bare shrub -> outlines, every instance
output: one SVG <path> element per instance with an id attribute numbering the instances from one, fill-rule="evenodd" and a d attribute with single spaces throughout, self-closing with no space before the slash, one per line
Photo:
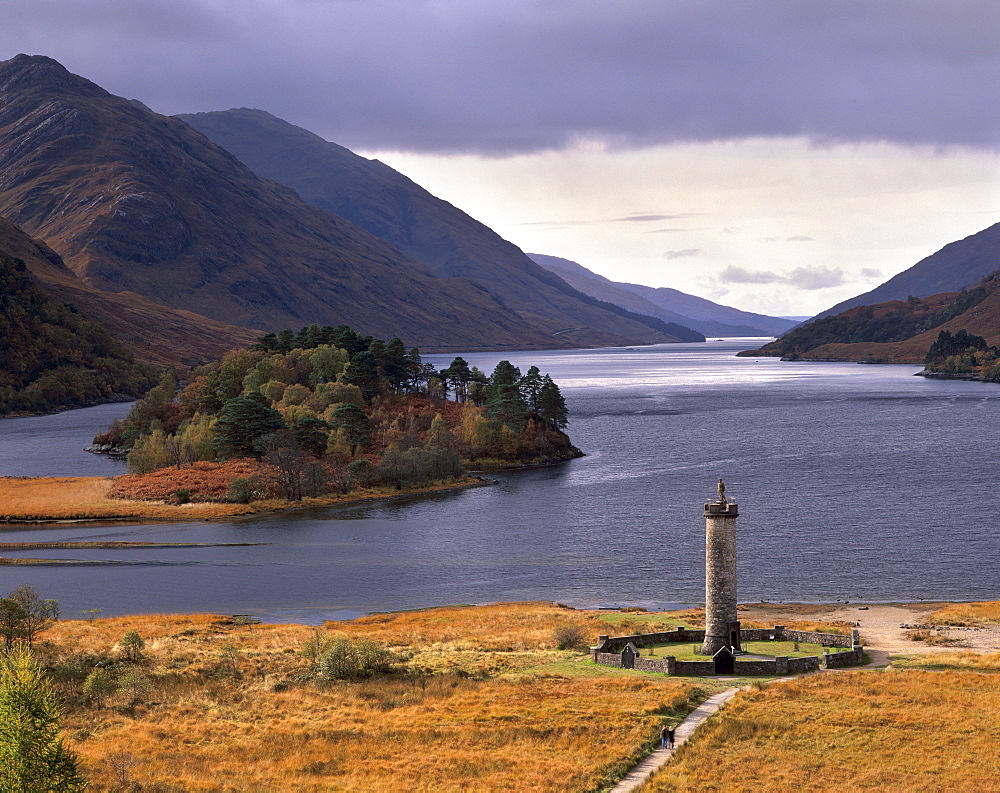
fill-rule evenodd
<path id="1" fill-rule="evenodd" d="M 553 632 L 553 641 L 560 650 L 582 648 L 587 646 L 587 633 L 582 626 L 575 624 L 568 624 L 557 627 Z"/>

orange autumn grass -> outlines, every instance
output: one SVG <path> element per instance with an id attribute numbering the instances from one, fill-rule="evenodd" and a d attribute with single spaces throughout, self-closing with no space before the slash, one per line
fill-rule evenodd
<path id="1" fill-rule="evenodd" d="M 591 642 L 608 627 L 599 614 L 538 603 L 515 603 L 375 615 L 354 621 L 328 623 L 319 629 L 295 625 L 233 625 L 207 615 L 130 617 L 58 623 L 44 634 L 43 659 L 54 670 L 90 664 L 102 653 L 115 657 L 114 644 L 130 629 L 146 640 L 144 670 L 154 685 L 148 700 L 131 712 L 119 698 L 100 711 L 82 701 L 68 681 L 61 684 L 70 706 L 62 722 L 69 746 L 81 755 L 83 769 L 96 790 L 110 790 L 116 781 L 111 761 L 129 766 L 130 779 L 142 785 L 158 784 L 185 790 L 575 790 L 599 788 L 625 771 L 648 747 L 666 717 L 675 722 L 690 708 L 695 683 L 596 666 L 578 651 L 555 649 L 553 633 L 568 624 L 581 626 Z M 325 636 L 369 637 L 408 658 L 402 672 L 366 681 L 320 685 L 308 678 L 308 662 L 296 652 L 318 630 Z M 234 662 L 240 677 L 229 674 Z"/>
<path id="2" fill-rule="evenodd" d="M 196 503 L 174 505 L 162 503 L 108 498 L 108 493 L 114 481 L 112 478 L 92 477 L 24 478 L 4 477 L 0 479 L 0 521 L 36 521 L 80 519 L 202 519 L 223 517 L 252 511 L 247 505 Z"/>
<path id="3" fill-rule="evenodd" d="M 483 484 L 480 480 L 470 477 L 454 483 L 431 485 L 403 492 L 390 488 L 380 487 L 352 492 L 346 495 L 334 494 L 297 501 L 270 499 L 243 504 L 210 502 L 193 502 L 181 504 L 113 497 L 116 480 L 112 478 L 94 477 L 24 478 L 16 477 L 0 477 L 0 522 L 35 522 L 59 520 L 213 520 L 255 513 L 345 505 L 409 495 L 443 492 Z"/>
<path id="4" fill-rule="evenodd" d="M 753 689 L 732 700 L 717 718 L 709 720 L 690 743 L 651 782 L 649 791 L 787 791 L 791 790 L 990 791 L 1000 790 L 1000 760 L 995 748 L 1000 737 L 996 714 L 1000 709 L 1000 676 L 967 672 L 889 671 L 850 672 L 813 676 Z"/>
<path id="5" fill-rule="evenodd" d="M 957 603 L 947 605 L 929 615 L 926 620 L 929 624 L 971 627 L 980 627 L 1000 623 L 1000 601 L 989 601 L 987 602 L 979 602 Z"/>

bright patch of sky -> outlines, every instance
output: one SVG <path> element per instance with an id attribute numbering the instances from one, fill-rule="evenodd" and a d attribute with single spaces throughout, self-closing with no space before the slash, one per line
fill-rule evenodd
<path id="1" fill-rule="evenodd" d="M 844 144 L 819 148 L 802 139 L 774 139 L 719 143 L 693 143 L 614 152 L 597 145 L 504 158 L 366 151 L 488 225 L 526 251 L 569 258 L 612 280 L 671 287 L 743 309 L 770 314 L 812 314 L 868 290 L 953 241 L 1000 221 L 1000 158 L 988 151 L 966 149 L 942 151 L 888 144 Z"/>

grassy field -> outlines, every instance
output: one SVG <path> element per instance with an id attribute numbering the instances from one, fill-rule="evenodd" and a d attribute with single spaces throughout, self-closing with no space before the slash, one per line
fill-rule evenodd
<path id="1" fill-rule="evenodd" d="M 374 487 L 344 495 L 334 494 L 294 501 L 271 499 L 244 504 L 209 502 L 176 503 L 111 497 L 116 482 L 114 478 L 94 477 L 24 478 L 16 477 L 0 477 L 0 522 L 34 522 L 60 520 L 215 520 L 247 514 L 344 505 L 446 491 L 480 485 L 480 481 L 471 477 L 456 483 L 433 485 L 402 492 L 390 487 Z"/>
<path id="2" fill-rule="evenodd" d="M 991 601 L 987 602 L 974 602 L 949 604 L 929 615 L 926 620 L 928 624 L 968 627 L 981 627 L 1000 623 L 1000 601 Z"/>
<path id="3" fill-rule="evenodd" d="M 312 628 L 293 625 L 241 625 L 207 615 L 134 617 L 60 622 L 45 632 L 38 650 L 68 704 L 63 723 L 68 744 L 79 753 L 94 790 L 110 790 L 124 778 L 160 790 L 435 790 L 518 790 L 563 791 L 597 789 L 623 773 L 650 748 L 663 722 L 675 722 L 721 684 L 617 670 L 592 664 L 578 649 L 557 650 L 555 634 L 569 626 L 578 626 L 592 642 L 606 627 L 605 615 L 541 603 L 435 609 L 379 615 Z M 320 682 L 310 677 L 308 661 L 298 651 L 318 630 L 321 637 L 369 638 L 394 650 L 401 659 L 396 673 L 357 682 Z M 147 687 L 134 705 L 128 693 L 116 693 L 100 708 L 82 696 L 81 682 L 99 660 L 121 673 L 135 666 Z M 131 629 L 145 639 L 145 660 L 137 666 L 124 663 L 118 641 Z"/>
<path id="4" fill-rule="evenodd" d="M 965 651 L 956 651 L 930 654 L 892 656 L 893 666 L 907 668 L 949 670 L 975 670 L 989 672 L 1000 672 L 1000 653 L 981 653 Z"/>
<path id="5" fill-rule="evenodd" d="M 1000 677 L 970 672 L 935 672 L 911 670 L 849 672 L 809 676 L 792 682 L 756 687 L 734 699 L 719 716 L 711 719 L 644 791 L 778 791 L 801 790 L 954 791 L 1000 791 L 1000 755 L 995 751 L 1000 737 Z"/>
<path id="6" fill-rule="evenodd" d="M 0 481 L 0 521 L 16 521 L 20 522 L 77 519 L 184 519 L 193 520 L 219 518 L 252 512 L 251 506 L 234 504 L 193 503 L 174 505 L 163 503 L 108 498 L 108 493 L 114 482 L 113 478 L 96 477 L 22 478 L 2 477 Z"/>
<path id="7" fill-rule="evenodd" d="M 595 791 L 608 787 L 649 751 L 663 723 L 675 724 L 710 693 L 752 681 L 674 678 L 592 664 L 579 646 L 559 650 L 560 640 L 574 633 L 582 644 L 594 643 L 598 634 L 632 632 L 639 620 L 693 622 L 691 616 L 584 611 L 546 603 L 503 603 L 379 614 L 321 626 L 245 624 L 239 620 L 208 615 L 144 616 L 58 622 L 43 633 L 35 648 L 67 706 L 62 723 L 67 744 L 78 753 L 92 790 L 219 791 L 491 791 L 498 790 Z M 831 789 L 989 791 L 1000 773 L 995 747 L 1000 736 L 1000 675 L 966 670 L 1000 671 L 1000 654 L 948 653 L 896 661 L 945 668 L 827 673 L 751 688 L 714 717 L 656 778 L 650 791 Z M 367 638 L 392 650 L 397 660 L 391 673 L 361 680 L 320 680 L 303 649 L 310 641 Z M 102 702 L 85 696 L 84 679 L 100 664 L 124 684 Z M 141 662 L 126 661 L 121 639 L 132 630 L 145 640 Z"/>
<path id="8" fill-rule="evenodd" d="M 753 655 L 798 657 L 815 656 L 821 656 L 825 648 L 821 645 L 802 642 L 756 641 L 758 642 L 744 642 L 742 646 L 745 651 Z M 668 643 L 646 648 L 640 648 L 640 655 L 647 657 L 659 657 L 673 656 L 680 660 L 707 660 L 708 656 L 700 654 L 700 644 L 686 643 Z"/>

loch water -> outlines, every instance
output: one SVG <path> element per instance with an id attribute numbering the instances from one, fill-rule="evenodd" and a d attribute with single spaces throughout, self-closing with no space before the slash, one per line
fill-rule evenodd
<path id="1" fill-rule="evenodd" d="M 85 561 L 92 564 L 0 568 L 0 591 L 28 581 L 45 596 L 59 599 L 67 616 L 92 607 L 108 614 L 159 612 L 251 613 L 270 621 L 317 621 L 369 612 L 459 603 L 536 599 L 579 605 L 666 605 L 703 600 L 704 542 L 703 504 L 721 475 L 738 506 L 739 590 L 741 601 L 875 601 L 997 598 L 999 594 L 1000 528 L 996 499 L 999 385 L 915 378 L 916 366 L 827 364 L 733 357 L 758 341 L 730 340 L 636 348 L 464 355 L 487 373 L 503 357 L 524 369 L 534 363 L 557 380 L 570 406 L 572 439 L 588 456 L 559 466 L 490 474 L 495 486 L 387 503 L 226 521 L 135 525 L 93 524 L 0 528 L 0 540 L 126 540 L 260 544 L 232 547 L 29 551 L 19 555 Z M 78 451 L 127 406 L 109 405 L 50 416 L 0 421 L 0 475 L 106 475 L 119 472 L 122 464 Z"/>

